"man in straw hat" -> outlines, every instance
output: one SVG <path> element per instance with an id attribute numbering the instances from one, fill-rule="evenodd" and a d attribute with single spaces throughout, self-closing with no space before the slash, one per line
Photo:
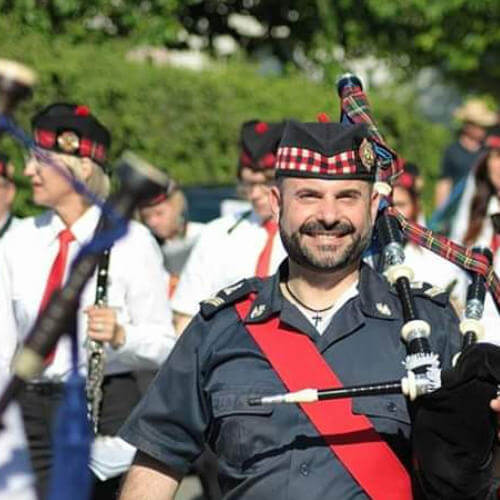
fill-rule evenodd
<path id="1" fill-rule="evenodd" d="M 361 260 L 370 239 L 380 197 L 373 187 L 376 174 L 374 147 L 365 124 L 346 126 L 335 123 L 303 123 L 288 121 L 276 155 L 277 186 L 272 188 L 271 204 L 274 213 L 279 214 L 279 229 L 288 257 L 272 277 L 243 280 L 201 304 L 201 310 L 183 334 L 152 386 L 119 433 L 139 450 L 123 488 L 121 500 L 173 499 L 179 481 L 207 443 L 219 458 L 219 479 L 224 498 L 253 499 L 333 499 L 362 498 L 410 500 L 413 490 L 433 491 L 443 471 L 433 462 L 418 463 L 419 474 L 412 465 L 412 420 L 406 399 L 397 394 L 292 405 L 253 405 L 256 398 L 306 387 L 357 384 L 365 382 L 401 379 L 406 348 L 400 337 L 403 313 L 401 303 L 387 282 Z M 433 334 L 429 340 L 446 368 L 459 344 L 458 322 L 445 293 L 428 296 L 426 286 L 413 290 L 421 318 L 430 324 Z M 487 492 L 492 486 L 488 476 L 469 474 L 466 488 Z M 414 429 L 422 439 L 433 430 L 432 417 Z M 490 456 L 477 459 L 484 470 L 489 471 Z M 485 401 L 484 418 L 489 418 L 489 397 Z M 495 430 L 493 425 L 487 439 L 493 441 Z M 438 498 L 466 498 L 447 494 Z M 451 472 L 463 472 L 458 464 Z M 500 412 L 500 399 L 494 404 Z"/>
<path id="2" fill-rule="evenodd" d="M 436 185 L 435 200 L 437 208 L 445 203 L 454 188 L 469 175 L 471 168 L 479 158 L 483 141 L 486 134 L 486 129 L 496 123 L 496 116 L 494 112 L 490 111 L 482 100 L 474 98 L 469 100 L 462 106 L 455 111 L 454 115 L 460 124 L 460 128 L 457 140 L 448 147 L 444 153 L 440 178 Z"/>

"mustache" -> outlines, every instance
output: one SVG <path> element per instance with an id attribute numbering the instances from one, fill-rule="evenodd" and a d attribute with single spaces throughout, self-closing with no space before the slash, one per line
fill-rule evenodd
<path id="1" fill-rule="evenodd" d="M 332 224 L 326 224 L 320 221 L 307 221 L 299 227 L 299 233 L 311 236 L 323 235 L 344 236 L 355 232 L 355 228 L 350 222 L 346 221 L 337 221 Z"/>

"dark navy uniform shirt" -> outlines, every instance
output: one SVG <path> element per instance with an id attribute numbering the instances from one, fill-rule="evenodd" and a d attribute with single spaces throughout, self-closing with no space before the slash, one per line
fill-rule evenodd
<path id="1" fill-rule="evenodd" d="M 219 293 L 217 298 L 202 303 L 201 311 L 183 334 L 146 395 L 122 429 L 121 436 L 142 451 L 182 474 L 186 473 L 208 443 L 218 456 L 221 488 L 227 499 L 317 500 L 367 498 L 364 492 L 336 458 L 297 405 L 248 406 L 249 396 L 287 392 L 285 387 L 247 331 L 232 304 L 254 291 L 257 296 L 244 322 L 264 322 L 274 315 L 279 315 L 281 321 L 309 336 L 325 359 L 345 385 L 400 379 L 405 373 L 402 362 L 407 354 L 400 336 L 403 320 L 399 299 L 384 279 L 365 264 L 360 268 L 359 295 L 352 298 L 336 313 L 327 329 L 321 336 L 298 309 L 284 298 L 279 288 L 280 280 L 286 279 L 287 267 L 285 263 L 278 274 L 264 280 L 245 280 Z M 353 400 L 353 413 L 365 414 L 409 468 L 410 447 L 409 443 L 410 419 L 405 397 L 398 395 L 360 397 Z M 415 290 L 419 317 L 429 322 L 432 329 L 431 343 L 434 351 L 439 354 L 443 366 L 450 367 L 452 355 L 459 350 L 458 319 L 449 305 L 446 294 L 436 294 L 428 286 Z"/>

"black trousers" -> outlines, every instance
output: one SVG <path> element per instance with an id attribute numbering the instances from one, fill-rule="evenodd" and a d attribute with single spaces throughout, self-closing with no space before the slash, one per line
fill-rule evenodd
<path id="1" fill-rule="evenodd" d="M 63 396 L 63 384 L 28 384 L 19 396 L 19 403 L 22 411 L 26 435 L 30 452 L 33 470 L 35 474 L 37 494 L 41 500 L 46 499 L 52 468 L 53 460 L 52 443 L 53 423 Z M 126 418 L 140 398 L 140 394 L 135 377 L 130 373 L 105 377 L 103 385 L 103 403 L 101 412 L 100 431 L 103 435 L 115 435 Z M 93 500 L 112 500 L 117 497 L 121 476 L 102 481 L 94 477 Z"/>

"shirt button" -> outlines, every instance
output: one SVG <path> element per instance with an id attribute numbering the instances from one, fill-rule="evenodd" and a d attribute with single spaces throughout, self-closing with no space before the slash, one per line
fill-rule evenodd
<path id="1" fill-rule="evenodd" d="M 309 466 L 307 464 L 303 463 L 302 463 L 299 468 L 300 472 L 303 476 L 308 476 L 310 472 Z"/>
<path id="2" fill-rule="evenodd" d="M 391 412 L 396 412 L 397 408 L 396 404 L 393 402 L 389 402 L 388 404 L 387 402 L 386 408 Z"/>

